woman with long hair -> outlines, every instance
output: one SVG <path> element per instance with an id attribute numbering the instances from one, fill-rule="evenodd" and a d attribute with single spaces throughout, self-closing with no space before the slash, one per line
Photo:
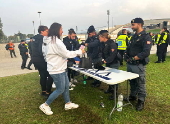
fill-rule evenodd
<path id="1" fill-rule="evenodd" d="M 62 94 L 64 98 L 65 102 L 65 110 L 74 109 L 79 107 L 79 105 L 71 102 L 70 100 L 69 91 L 69 82 L 68 77 L 66 72 L 67 66 L 67 58 L 73 58 L 80 54 L 84 53 L 85 51 L 82 49 L 81 49 L 74 51 L 68 51 L 65 46 L 63 42 L 60 39 L 62 35 L 63 31 L 62 30 L 62 25 L 58 23 L 53 23 L 50 28 L 49 30 L 48 37 L 44 38 L 43 45 L 43 53 L 45 58 L 47 62 L 47 69 L 54 82 L 56 86 L 56 90 L 52 92 L 52 93 L 48 98 L 45 103 L 41 104 L 39 108 L 47 115 L 52 115 L 53 113 L 51 110 L 50 105 L 58 96 Z"/>

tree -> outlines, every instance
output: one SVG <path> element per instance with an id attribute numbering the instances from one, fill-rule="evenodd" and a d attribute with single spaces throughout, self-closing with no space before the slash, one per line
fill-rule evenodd
<path id="1" fill-rule="evenodd" d="M 3 41 L 4 34 L 2 30 L 3 25 L 1 21 L 1 17 L 0 20 L 0 43 L 4 42 Z"/>
<path id="2" fill-rule="evenodd" d="M 27 34 L 27 37 L 30 38 L 34 36 L 34 34 Z"/>

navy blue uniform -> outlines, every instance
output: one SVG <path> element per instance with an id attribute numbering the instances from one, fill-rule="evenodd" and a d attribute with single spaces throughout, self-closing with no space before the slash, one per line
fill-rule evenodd
<path id="1" fill-rule="evenodd" d="M 22 62 L 21 69 L 24 69 L 26 67 L 26 63 L 28 58 L 28 54 L 26 54 L 28 51 L 27 46 L 24 44 L 19 44 L 18 47 L 20 51 L 20 54 L 22 58 Z"/>
<path id="2" fill-rule="evenodd" d="M 134 98 L 138 97 L 139 100 L 144 101 L 145 101 L 146 94 L 145 81 L 145 66 L 148 62 L 149 61 L 148 56 L 150 55 L 150 51 L 152 46 L 152 40 L 150 36 L 144 31 L 143 31 L 138 34 L 135 34 L 132 38 L 126 51 L 125 52 L 126 56 L 125 58 L 127 62 L 127 71 L 130 72 L 139 74 L 139 78 L 138 78 L 131 80 L 130 81 L 130 85 L 131 89 L 130 96 L 134 97 Z M 137 56 L 141 59 L 139 60 L 134 60 L 130 58 L 134 57 Z"/>

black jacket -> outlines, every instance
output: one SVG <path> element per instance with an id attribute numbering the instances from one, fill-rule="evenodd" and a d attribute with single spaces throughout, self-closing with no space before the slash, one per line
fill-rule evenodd
<path id="1" fill-rule="evenodd" d="M 102 49 L 102 57 L 107 63 L 108 64 L 117 63 L 118 62 L 117 55 L 117 46 L 115 42 L 114 44 L 114 41 L 110 39 L 109 41 L 108 39 L 108 41 L 104 43 L 104 47 Z"/>
<path id="2" fill-rule="evenodd" d="M 97 36 L 92 36 L 94 37 L 88 37 L 86 41 L 84 42 L 87 43 L 88 43 L 87 49 L 88 48 L 87 54 L 92 60 L 97 59 L 101 57 L 102 57 L 101 54 L 100 48 L 101 44 Z"/>
<path id="3" fill-rule="evenodd" d="M 39 34 L 36 35 L 32 38 L 34 39 L 31 44 L 32 54 L 32 62 L 45 62 L 44 56 L 43 55 L 42 50 L 43 36 Z"/>
<path id="4" fill-rule="evenodd" d="M 27 46 L 24 44 L 19 44 L 18 47 L 20 51 L 20 55 L 23 56 L 21 55 L 26 55 L 26 52 L 28 52 Z"/>
<path id="5" fill-rule="evenodd" d="M 63 37 L 63 42 L 65 45 L 67 49 L 67 50 L 72 51 L 78 50 L 80 47 L 79 43 L 76 39 L 74 40 L 69 39 L 68 36 L 64 38 Z"/>
<path id="6" fill-rule="evenodd" d="M 67 50 L 72 51 L 74 51 L 79 50 L 80 46 L 78 41 L 76 39 L 74 40 L 69 39 L 68 36 L 64 38 L 63 37 L 63 42 L 65 45 L 67 49 Z M 67 60 L 74 62 L 75 62 L 74 58 L 70 58 Z"/>
<path id="7" fill-rule="evenodd" d="M 143 31 L 138 34 L 133 35 L 133 36 L 130 43 L 129 42 L 129 46 L 128 46 L 126 51 L 124 52 L 130 57 L 138 56 L 140 59 L 140 60 L 144 60 L 146 58 L 150 55 L 150 51 L 152 46 L 152 40 L 150 36 L 144 31 Z"/>

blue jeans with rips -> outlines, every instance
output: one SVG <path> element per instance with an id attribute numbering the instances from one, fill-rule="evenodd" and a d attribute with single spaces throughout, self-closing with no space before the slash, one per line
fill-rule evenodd
<path id="1" fill-rule="evenodd" d="M 53 79 L 54 82 L 56 86 L 56 90 L 52 92 L 52 93 L 48 98 L 46 102 L 46 104 L 50 105 L 58 96 L 62 94 L 64 98 L 65 102 L 65 103 L 69 103 L 70 102 L 69 89 L 69 82 L 68 77 L 66 72 L 62 72 L 64 73 L 56 74 L 50 74 L 50 75 Z"/>

